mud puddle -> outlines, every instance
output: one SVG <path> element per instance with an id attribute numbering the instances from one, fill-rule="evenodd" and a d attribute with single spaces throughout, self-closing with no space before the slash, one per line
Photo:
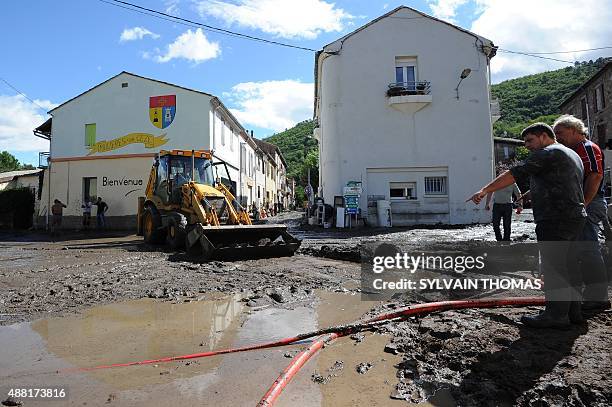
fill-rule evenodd
<path id="1" fill-rule="evenodd" d="M 359 294 L 318 291 L 315 303 L 290 309 L 270 307 L 254 310 L 246 306 L 239 296 L 227 296 L 212 300 L 175 304 L 147 299 L 129 301 L 91 308 L 76 316 L 46 319 L 0 327 L 0 374 L 1 400 L 5 400 L 9 388 L 47 387 L 66 388 L 68 400 L 22 399 L 24 406 L 38 406 L 179 405 L 254 406 L 294 355 L 308 345 L 304 343 L 284 347 L 173 362 L 82 372 L 74 369 L 209 351 L 278 339 L 326 326 L 347 323 L 358 319 L 377 303 L 361 301 Z M 351 405 L 355 402 L 377 405 L 370 400 L 388 400 L 389 392 L 380 392 L 380 385 L 392 387 L 396 380 L 394 366 L 400 358 L 382 353 L 388 337 L 370 333 L 367 338 L 356 346 L 354 340 L 345 337 L 339 340 L 306 365 L 279 398 L 277 406 L 324 406 Z M 345 371 L 323 386 L 312 380 L 313 373 L 324 371 L 337 360 L 345 360 Z M 368 374 L 359 374 L 354 369 L 358 363 L 375 361 Z"/>

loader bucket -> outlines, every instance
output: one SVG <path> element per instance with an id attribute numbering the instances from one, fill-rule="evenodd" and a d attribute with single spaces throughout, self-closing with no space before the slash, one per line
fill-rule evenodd
<path id="1" fill-rule="evenodd" d="M 286 231 L 286 225 L 269 224 L 261 225 L 240 225 L 206 226 L 198 223 L 187 235 L 187 248 L 190 253 L 198 256 L 203 260 L 231 260 L 265 258 L 292 256 L 302 243 Z"/>

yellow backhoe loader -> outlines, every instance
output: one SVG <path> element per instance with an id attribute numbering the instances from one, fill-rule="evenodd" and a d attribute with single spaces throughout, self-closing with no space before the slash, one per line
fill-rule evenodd
<path id="1" fill-rule="evenodd" d="M 189 254 L 198 255 L 202 260 L 217 259 L 260 258 L 290 256 L 299 248 L 301 241 L 290 235 L 283 224 L 271 224 L 253 225 L 247 211 L 238 201 L 235 196 L 235 185 L 232 181 L 225 161 L 214 161 L 210 151 L 162 150 L 156 157 L 151 170 L 146 191 L 146 197 L 139 199 L 138 218 L 138 231 L 147 243 L 154 244 L 166 243 L 175 250 L 185 248 Z"/>

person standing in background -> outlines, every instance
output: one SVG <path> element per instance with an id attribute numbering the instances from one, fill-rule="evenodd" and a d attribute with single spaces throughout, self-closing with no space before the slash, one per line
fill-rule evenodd
<path id="1" fill-rule="evenodd" d="M 84 230 L 88 230 L 90 225 L 91 219 L 91 215 L 92 205 L 91 201 L 88 198 L 82 205 L 83 217 L 83 221 L 82 225 Z"/>
<path id="2" fill-rule="evenodd" d="M 109 207 L 108 206 L 102 199 L 102 197 L 98 197 L 97 201 L 95 204 L 97 207 L 97 227 L 98 229 L 102 229 L 106 227 L 105 218 L 105 214 Z"/>
<path id="3" fill-rule="evenodd" d="M 491 210 L 490 201 L 493 196 L 493 206 L 492 219 L 493 227 L 497 241 L 510 241 L 511 232 L 512 210 L 513 201 L 512 199 L 513 193 L 517 199 L 521 196 L 521 192 L 516 183 L 504 188 L 493 193 L 488 193 L 486 199 L 485 210 Z M 521 201 L 518 201 L 517 214 L 520 214 L 522 210 L 522 205 Z M 500 222 L 503 218 L 503 237 L 500 228 Z"/>

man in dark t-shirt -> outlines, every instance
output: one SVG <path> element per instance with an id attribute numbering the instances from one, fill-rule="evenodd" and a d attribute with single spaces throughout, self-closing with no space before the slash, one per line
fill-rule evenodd
<path id="1" fill-rule="evenodd" d="M 567 329 L 570 322 L 578 323 L 583 322 L 580 307 L 580 296 L 577 289 L 580 277 L 574 270 L 568 270 L 568 263 L 574 255 L 574 242 L 584 225 L 586 215 L 582 185 L 584 168 L 580 157 L 572 150 L 556 142 L 555 135 L 551 127 L 543 123 L 536 123 L 523 130 L 522 134 L 526 147 L 532 152 L 524 161 L 499 176 L 468 199 L 477 204 L 489 193 L 503 188 L 522 178 L 529 178 L 533 212 L 540 254 L 540 267 L 545 279 L 544 289 L 546 302 L 546 310 L 535 316 L 524 316 L 520 319 L 524 324 L 538 328 L 552 328 Z"/>
<path id="2" fill-rule="evenodd" d="M 102 197 L 98 197 L 97 201 L 93 204 L 98 207 L 97 208 L 97 214 L 96 216 L 98 230 L 104 228 L 106 224 L 105 221 L 105 214 L 108 209 L 108 205 L 102 200 Z"/>

